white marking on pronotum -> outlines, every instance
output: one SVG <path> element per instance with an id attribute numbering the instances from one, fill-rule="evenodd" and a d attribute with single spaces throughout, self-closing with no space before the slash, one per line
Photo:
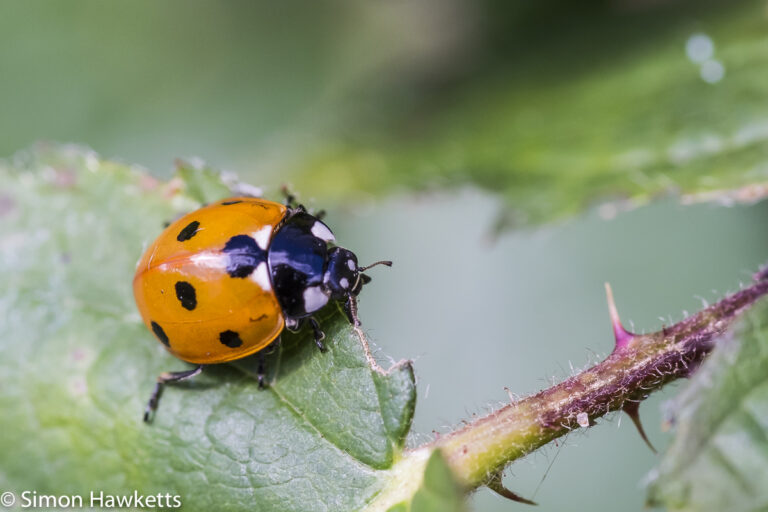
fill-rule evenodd
<path id="1" fill-rule="evenodd" d="M 305 289 L 303 294 L 304 308 L 306 312 L 312 312 L 320 309 L 327 304 L 329 299 L 319 286 L 313 286 Z"/>
<path id="2" fill-rule="evenodd" d="M 256 283 L 265 291 L 271 291 L 272 287 L 268 271 L 266 262 L 261 262 L 251 274 L 250 279 Z"/>
<path id="3" fill-rule="evenodd" d="M 347 265 L 350 270 L 354 271 L 356 268 L 355 262 L 352 259 L 348 259 L 347 261 Z"/>
<path id="4" fill-rule="evenodd" d="M 576 415 L 577 422 L 581 427 L 585 428 L 589 426 L 589 420 L 588 416 L 586 412 L 582 412 Z"/>
<path id="5" fill-rule="evenodd" d="M 349 287 L 349 282 L 347 278 L 341 278 L 339 282 L 340 286 L 345 289 Z"/>
<path id="6" fill-rule="evenodd" d="M 335 240 L 334 235 L 326 225 L 319 221 L 315 221 L 311 229 L 311 233 L 315 236 L 321 239 L 326 242 Z"/>
<path id="7" fill-rule="evenodd" d="M 263 250 L 267 250 L 272 233 L 272 225 L 266 225 L 257 231 L 251 233 L 251 235 L 254 239 L 259 247 Z"/>

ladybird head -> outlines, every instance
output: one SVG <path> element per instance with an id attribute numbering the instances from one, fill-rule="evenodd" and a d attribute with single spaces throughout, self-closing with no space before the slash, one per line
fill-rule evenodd
<path id="1" fill-rule="evenodd" d="M 357 295 L 362 287 L 362 283 L 356 255 L 352 252 L 346 249 L 338 247 L 334 247 L 328 254 L 328 264 L 323 278 L 323 282 L 331 294 L 330 297 L 334 300 L 342 300 L 351 295 Z"/>
<path id="2" fill-rule="evenodd" d="M 352 252 L 346 249 L 339 247 L 334 247 L 329 251 L 328 258 L 328 262 L 323 279 L 323 283 L 330 292 L 330 298 L 334 300 L 344 300 L 351 296 L 357 296 L 360 292 L 363 285 L 368 283 L 371 278 L 363 273 L 367 269 L 379 264 L 384 264 L 391 267 L 391 262 L 387 261 L 380 261 L 365 267 L 359 267 L 356 255 Z"/>

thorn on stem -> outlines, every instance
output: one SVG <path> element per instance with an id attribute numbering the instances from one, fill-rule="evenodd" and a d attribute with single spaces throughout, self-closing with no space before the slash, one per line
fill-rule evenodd
<path id="1" fill-rule="evenodd" d="M 614 300 L 612 289 L 609 283 L 605 283 L 606 294 L 609 311 L 610 316 L 615 338 L 615 350 L 621 349 L 627 346 L 631 342 L 635 335 L 625 329 L 621 323 L 617 309 Z"/>
<path id="2" fill-rule="evenodd" d="M 522 497 L 508 489 L 503 485 L 501 472 L 497 472 L 486 482 L 486 486 L 491 490 L 503 497 L 520 503 L 537 506 L 537 503 Z"/>
<path id="3" fill-rule="evenodd" d="M 658 453 L 649 440 L 642 425 L 639 414 L 639 402 L 630 401 L 626 401 L 623 407 L 623 409 L 631 419 L 643 440 L 654 454 Z"/>

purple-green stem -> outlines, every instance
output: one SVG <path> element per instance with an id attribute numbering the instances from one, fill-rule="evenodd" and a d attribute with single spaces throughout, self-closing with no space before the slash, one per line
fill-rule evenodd
<path id="1" fill-rule="evenodd" d="M 629 333 L 621 325 L 608 287 L 608 301 L 616 339 L 615 349 L 604 361 L 554 386 L 504 407 L 426 445 L 412 450 L 412 455 L 439 448 L 460 483 L 470 490 L 485 484 L 503 493 L 498 476 L 506 465 L 576 428 L 592 424 L 594 420 L 610 412 L 624 409 L 637 420 L 637 404 L 667 383 L 690 374 L 713 348 L 718 337 L 723 334 L 736 317 L 768 292 L 768 272 L 764 271 L 756 275 L 752 285 L 734 294 L 672 326 L 655 333 L 641 335 Z"/>

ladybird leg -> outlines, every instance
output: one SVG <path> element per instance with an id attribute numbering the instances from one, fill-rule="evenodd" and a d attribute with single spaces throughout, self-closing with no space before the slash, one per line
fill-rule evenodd
<path id="1" fill-rule="evenodd" d="M 303 204 L 298 203 L 296 196 L 292 193 L 287 185 L 282 185 L 281 190 L 285 200 L 285 205 L 289 211 L 289 217 L 297 213 L 307 213 L 307 210 Z M 310 213 L 317 219 L 322 220 L 326 215 L 326 210 L 320 210 L 319 211 Z"/>
<path id="2" fill-rule="evenodd" d="M 287 207 L 289 208 L 289 212 L 288 217 L 295 215 L 299 213 L 307 213 L 307 211 L 303 204 L 299 204 L 294 207 Z"/>
<path id="3" fill-rule="evenodd" d="M 273 354 L 279 347 L 281 342 L 281 336 L 278 336 L 278 338 L 263 349 L 257 353 L 257 377 L 259 389 L 263 389 L 267 386 L 266 381 L 266 356 Z"/>
<path id="4" fill-rule="evenodd" d="M 323 341 L 325 338 L 325 333 L 321 329 L 319 324 L 314 317 L 309 317 L 308 321 L 313 331 L 314 336 L 314 340 L 318 348 L 323 352 L 327 351 L 327 348 Z"/>
<path id="5" fill-rule="evenodd" d="M 163 372 L 158 378 L 154 389 L 147 404 L 143 418 L 145 422 L 149 422 L 152 412 L 157 409 L 165 384 L 179 381 L 191 378 L 201 373 L 204 365 L 199 365 L 191 370 L 176 372 Z"/>
<path id="6" fill-rule="evenodd" d="M 287 330 L 294 333 L 299 331 L 301 327 L 301 323 L 299 319 L 294 318 L 290 317 L 285 317 L 285 326 Z"/>
<path id="7" fill-rule="evenodd" d="M 265 360 L 265 354 L 263 350 L 257 353 L 258 358 L 257 369 L 257 377 L 258 385 L 259 389 L 263 389 L 266 387 L 265 380 L 266 375 Z"/>
<path id="8" fill-rule="evenodd" d="M 351 324 L 356 327 L 360 327 L 361 323 L 358 317 L 357 310 L 357 301 L 355 296 L 351 294 L 347 296 L 347 299 L 344 305 L 344 310 Z"/>
<path id="9" fill-rule="evenodd" d="M 281 190 L 285 200 L 285 206 L 290 209 L 292 209 L 298 206 L 295 195 L 291 191 L 287 185 L 282 185 Z"/>
<path id="10" fill-rule="evenodd" d="M 281 343 L 281 336 L 278 336 L 275 340 L 262 350 L 265 356 L 266 355 L 270 355 L 274 353 L 279 347 Z"/>

